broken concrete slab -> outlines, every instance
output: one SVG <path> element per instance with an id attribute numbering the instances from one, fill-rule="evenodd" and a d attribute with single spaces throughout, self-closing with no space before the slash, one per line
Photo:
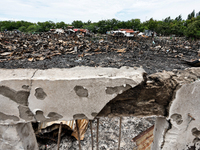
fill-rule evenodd
<path id="1" fill-rule="evenodd" d="M 170 105 L 173 100 L 177 90 L 183 85 L 188 84 L 189 84 L 195 81 L 199 81 L 200 77 L 200 68 L 188 68 L 190 69 L 182 70 L 174 70 L 173 72 L 169 71 L 169 72 L 165 71 L 149 75 L 150 76 L 143 77 L 145 78 L 145 82 L 120 94 L 108 103 L 102 110 L 98 115 L 99 117 L 103 117 L 110 116 L 108 117 L 121 116 L 153 116 L 151 115 L 163 116 L 167 117 L 169 115 L 169 111 Z"/>
<path id="2" fill-rule="evenodd" d="M 170 72 L 165 71 L 147 76 L 145 75 L 144 70 L 125 67 L 120 69 L 104 68 L 77 67 L 70 69 L 58 69 L 40 70 L 30 69 L 19 70 L 21 69 L 8 70 L 2 69 L 0 75 L 1 83 L 0 81 L 1 112 L 1 124 L 32 121 L 46 121 L 82 119 L 85 118 L 92 119 L 96 116 L 100 117 L 103 116 L 150 116 L 154 115 L 167 117 L 169 113 L 170 104 L 173 99 L 177 89 L 181 86 L 199 80 L 200 74 L 200 68 L 195 68 L 178 71 Z"/>
<path id="3" fill-rule="evenodd" d="M 27 116 L 29 121 L 34 121 L 33 114 L 31 118 L 31 112 L 29 111 L 28 104 L 28 98 L 30 93 L 31 79 L 33 75 L 36 70 L 32 69 L 33 70 L 25 69 L 19 69 L 13 70 L 1 69 L 0 74 L 0 104 L 1 102 L 0 109 L 0 124 L 11 124 L 17 122 L 27 122 L 22 118 L 26 117 L 23 115 L 28 115 L 29 113 L 29 116 Z M 27 113 L 23 113 L 24 109 L 26 109 L 25 112 Z"/>
<path id="4" fill-rule="evenodd" d="M 171 149 L 178 149 L 176 148 L 183 149 L 189 149 L 193 147 L 194 148 L 198 149 L 200 148 L 198 145 L 200 141 L 199 130 L 200 130 L 200 126 L 199 124 L 200 120 L 199 115 L 200 111 L 199 109 L 200 105 L 199 100 L 200 94 L 199 90 L 200 86 L 200 82 L 198 81 L 188 85 L 183 85 L 176 93 L 176 97 L 172 103 L 170 108 L 168 121 L 169 120 L 171 124 L 171 129 L 169 129 L 166 133 L 165 138 L 165 142 L 162 148 L 168 150 L 170 146 Z"/>
<path id="5" fill-rule="evenodd" d="M 29 100 L 29 107 L 36 116 L 40 116 L 36 113 L 39 112 L 47 119 L 54 120 L 60 120 L 87 119 L 93 119 L 108 102 L 119 94 L 125 91 L 130 88 L 135 86 L 139 84 L 143 81 L 143 75 L 144 71 L 142 69 L 126 68 L 124 67 L 120 69 L 102 68 L 79 67 L 71 69 L 53 69 L 42 71 L 44 70 L 38 70 L 33 78 L 32 85 L 32 89 L 30 93 Z M 37 92 L 38 88 L 40 88 L 40 93 Z M 45 121 L 43 120 L 37 120 L 40 121 Z M 50 113 L 52 115 L 50 118 Z M 40 95 L 40 97 L 37 96 Z"/>
<path id="6" fill-rule="evenodd" d="M 131 88 L 136 86 L 144 81 L 143 75 L 145 74 L 144 70 L 140 68 L 136 69 L 135 68 L 123 67 L 119 69 L 109 68 L 76 67 L 71 69 L 55 69 L 41 70 L 27 69 L 23 70 L 19 69 L 13 70 L 8 70 L 2 69 L 0 76 L 0 94 L 1 98 L 0 100 L 3 105 L 0 106 L 1 114 L 0 113 L 1 118 L 0 123 L 4 124 L 9 123 L 14 123 L 36 121 L 36 120 L 41 122 L 46 121 L 64 120 L 83 119 L 83 118 L 90 119 L 94 119 L 95 117 L 107 103 L 118 95 Z M 11 107 L 13 111 L 10 111 Z"/>
<path id="7" fill-rule="evenodd" d="M 38 150 L 37 142 L 35 136 L 34 131 L 33 131 L 31 123 L 24 123 L 22 124 L 2 125 L 0 125 L 0 149 L 3 150 Z"/>
<path id="8" fill-rule="evenodd" d="M 198 81 L 197 81 L 190 84 L 186 84 L 181 87 L 181 88 L 177 90 L 175 97 L 175 98 L 172 102 L 169 111 L 169 116 L 166 120 L 166 122 L 169 122 L 170 128 L 166 130 L 167 129 L 163 126 L 161 127 L 164 134 L 158 131 L 155 131 L 155 134 L 162 134 L 163 140 L 158 141 L 156 142 L 160 142 L 159 147 L 159 149 L 167 150 L 182 149 L 199 149 L 200 135 L 200 128 L 199 121 L 200 123 L 199 112 L 200 114 L 199 106 L 200 108 L 199 100 L 200 94 L 199 90 L 200 86 L 200 82 Z M 161 123 L 159 120 L 157 124 Z"/>
<path id="9" fill-rule="evenodd" d="M 200 86 L 200 68 L 192 68 L 180 71 L 176 70 L 169 72 L 165 71 L 147 76 L 141 68 L 138 69 L 126 67 L 120 69 L 106 68 L 77 67 L 70 69 L 60 69 L 38 70 L 31 69 L 19 70 L 6 70 L 4 69 L 0 70 L 0 124 L 4 125 L 39 121 L 41 122 L 58 120 L 72 120 L 85 118 L 90 119 L 97 117 L 107 116 L 111 117 L 116 116 L 163 116 L 162 120 L 158 122 L 157 129 L 161 133 L 155 132 L 155 141 L 153 147 L 158 147 L 164 149 L 181 147 L 182 148 L 198 147 L 200 128 L 198 124 L 199 105 L 198 100 L 200 96 L 198 90 Z M 158 126 L 161 123 L 166 125 Z M 187 137 L 185 139 L 179 137 Z M 169 124 L 168 128 L 166 124 Z"/>
<path id="10" fill-rule="evenodd" d="M 156 120 L 154 130 L 153 136 L 154 134 L 154 140 L 151 146 L 151 150 L 158 150 L 163 146 L 164 136 L 166 133 L 169 127 L 169 124 L 167 120 L 165 119 L 167 118 L 161 117 L 157 117 Z"/>

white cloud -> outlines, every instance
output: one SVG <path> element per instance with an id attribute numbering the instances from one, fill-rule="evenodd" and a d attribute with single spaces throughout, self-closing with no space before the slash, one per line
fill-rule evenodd
<path id="1" fill-rule="evenodd" d="M 155 19 L 160 20 L 170 16 L 174 18 L 181 14 L 185 20 L 187 16 L 194 9 L 199 12 L 200 0 L 161 0 L 114 0 L 103 0 L 99 1 L 95 0 L 42 0 L 43 1 L 35 0 L 7 0 L 5 1 L 0 1 L 0 20 L 7 20 L 14 19 L 30 21 L 34 22 L 41 21 L 46 21 L 51 20 L 55 22 L 63 21 L 70 24 L 74 20 L 81 20 L 85 22 L 89 20 L 95 22 L 104 19 L 109 19 L 116 18 L 122 20 L 126 20 L 130 19 L 139 18 L 143 21 L 152 17 Z"/>

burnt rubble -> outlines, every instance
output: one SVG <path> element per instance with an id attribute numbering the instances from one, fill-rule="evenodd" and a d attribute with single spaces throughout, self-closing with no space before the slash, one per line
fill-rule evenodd
<path id="1" fill-rule="evenodd" d="M 58 99 L 60 95 L 55 97 L 49 96 L 53 92 L 48 92 L 47 88 L 53 87 L 52 85 L 41 89 L 40 86 L 45 85 L 45 80 L 37 82 L 41 85 L 35 85 L 38 83 L 33 79 L 42 76 L 42 70 L 37 69 L 62 68 L 72 68 L 76 66 L 108 67 L 117 68 L 124 66 L 131 66 L 123 68 L 128 69 L 139 70 L 144 67 L 146 73 L 142 72 L 142 81 L 133 86 L 128 84 L 110 85 L 105 87 L 105 93 L 110 96 L 116 94 L 106 104 L 100 112 L 90 113 L 95 117 L 100 117 L 100 124 L 93 120 L 92 123 L 94 126 L 93 130 L 100 126 L 100 138 L 99 145 L 103 150 L 112 147 L 117 148 L 118 131 L 121 125 L 117 126 L 119 120 L 116 121 L 114 117 L 124 117 L 122 124 L 122 134 L 121 147 L 128 149 L 135 147 L 131 139 L 140 132 L 153 125 L 155 120 L 154 117 L 148 122 L 144 117 L 151 116 L 157 116 L 158 119 L 162 119 L 166 126 L 159 126 L 162 121 L 158 121 L 154 131 L 164 131 L 163 133 L 159 132 L 155 138 L 154 147 L 159 147 L 161 143 L 167 150 L 171 143 L 182 143 L 177 140 L 185 140 L 184 138 L 180 138 L 183 132 L 190 138 L 187 143 L 194 144 L 191 133 L 197 138 L 199 120 L 198 116 L 199 112 L 198 94 L 200 74 L 199 68 L 189 68 L 192 62 L 199 59 L 200 41 L 190 41 L 183 38 L 177 38 L 157 37 L 154 39 L 142 37 L 117 37 L 98 35 L 91 37 L 79 37 L 72 35 L 53 33 L 27 34 L 21 33 L 4 32 L 0 34 L 0 68 L 6 68 L 13 73 L 4 74 L 2 70 L 2 84 L 1 88 L 2 102 L 7 101 L 6 96 L 11 100 L 13 108 L 10 103 L 2 104 L 2 108 L 6 106 L 6 111 L 12 109 L 17 115 L 27 113 L 27 116 L 20 115 L 21 118 L 30 121 L 26 128 L 28 132 L 31 125 L 30 120 L 34 118 L 27 106 L 36 105 L 35 101 L 31 101 L 24 103 L 21 102 L 21 98 L 28 98 L 31 91 L 38 102 L 43 102 L 49 106 L 51 102 L 56 99 L 58 103 L 63 104 Z M 13 79 L 17 77 L 15 71 L 20 71 L 20 69 L 13 71 L 16 68 L 35 68 L 35 70 L 30 70 L 23 76 L 19 73 L 20 77 L 28 76 L 29 82 L 25 83 L 18 87 L 14 82 L 19 82 Z M 90 95 L 91 89 L 78 84 L 72 88 L 76 95 L 81 99 L 87 99 Z M 67 148 L 74 149 L 78 147 L 78 142 L 70 137 L 66 137 L 61 140 L 61 146 L 63 149 Z M 65 116 L 58 113 L 55 110 L 47 115 L 49 121 L 57 120 Z M 85 138 L 81 143 L 83 147 L 91 147 L 90 140 L 90 132 L 87 130 Z M 62 91 L 67 84 L 63 81 L 58 83 L 54 84 L 56 88 L 51 89 L 48 91 Z M 44 121 L 43 111 L 37 111 L 34 119 Z M 6 115 L 2 113 L 3 119 L 18 121 L 11 115 Z M 85 118 L 85 114 L 79 113 L 72 116 L 75 119 Z M 175 131 L 171 142 L 167 143 L 165 139 L 171 136 L 171 130 Z M 57 71 L 53 70 L 52 72 L 46 73 L 45 77 L 55 75 Z M 192 126 L 187 125 L 188 117 L 196 118 L 192 120 Z M 81 67 L 77 67 L 78 78 L 80 78 L 81 71 Z M 143 121 L 134 119 L 132 116 L 137 116 L 142 117 Z M 49 143 L 50 149 L 55 149 L 56 144 Z M 66 73 L 60 72 L 58 76 L 54 76 L 53 79 L 62 75 L 66 77 Z M 109 68 L 113 72 L 107 76 L 114 77 L 114 69 Z M 25 125 L 21 124 L 15 128 L 23 129 Z M 47 149 L 48 145 L 41 144 L 42 149 Z M 16 86 L 16 89 L 6 87 L 5 85 Z M 99 96 L 100 100 L 93 97 L 89 100 L 93 99 L 99 102 L 102 98 Z M 106 117 L 112 117 L 114 121 L 109 125 L 111 120 Z M 98 76 L 104 76 L 101 70 Z M 24 93 L 18 90 L 19 87 L 23 89 Z M 100 93 L 99 86 L 95 92 Z M 86 71 L 91 77 L 91 71 Z M 10 80 L 4 81 L 7 76 Z M 20 82 L 27 82 L 25 81 L 20 78 Z M 49 97 L 53 99 L 46 102 Z M 174 147 L 179 147 L 179 145 L 171 145 Z M 36 143 L 34 138 L 32 145 Z M 183 144 L 180 146 L 184 147 L 187 145 Z M 6 133 L 10 136 L 10 131 Z M 98 70 L 103 69 L 107 68 L 98 68 Z M 56 138 L 52 140 L 56 142 Z M 120 73 L 126 72 L 123 70 Z M 32 135 L 35 132 L 31 131 Z M 41 135 L 40 138 L 45 138 Z M 76 76 L 72 73 L 73 77 Z M 9 78 L 11 74 L 12 78 Z M 144 121 L 145 123 L 139 123 Z M 87 84 L 95 83 L 93 82 Z M 67 97 L 61 99 L 63 100 Z"/>
<path id="2" fill-rule="evenodd" d="M 41 69 L 54 68 L 71 68 L 77 66 L 107 67 L 119 68 L 122 66 L 143 67 L 148 74 L 159 72 L 163 70 L 169 71 L 175 69 L 184 69 L 190 66 L 188 64 L 185 60 L 189 61 L 198 59 L 198 52 L 200 48 L 200 41 L 189 41 L 182 38 L 172 38 L 156 37 L 153 43 L 151 38 L 137 37 L 128 38 L 124 37 L 101 36 L 83 37 L 78 38 L 75 34 L 69 35 L 65 33 L 50 33 L 30 34 L 6 32 L 2 32 L 0 35 L 0 68 L 6 68 L 10 69 L 19 68 L 37 68 Z"/>

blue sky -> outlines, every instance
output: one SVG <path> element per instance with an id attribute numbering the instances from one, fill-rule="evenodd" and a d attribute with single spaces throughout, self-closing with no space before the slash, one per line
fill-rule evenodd
<path id="1" fill-rule="evenodd" d="M 56 22 L 64 21 L 66 23 L 70 23 L 74 20 L 81 20 L 85 22 L 89 20 L 95 22 L 104 19 L 110 19 L 114 18 L 122 21 L 126 21 L 132 19 L 141 19 L 141 21 L 149 20 L 151 18 L 158 20 L 162 20 L 169 16 L 174 19 L 176 17 L 181 14 L 183 19 L 186 19 L 188 14 L 195 10 L 197 14 L 200 10 L 200 0 L 0 0 L 0 21 L 5 20 L 23 20 L 32 22 L 45 21 L 50 20 Z"/>

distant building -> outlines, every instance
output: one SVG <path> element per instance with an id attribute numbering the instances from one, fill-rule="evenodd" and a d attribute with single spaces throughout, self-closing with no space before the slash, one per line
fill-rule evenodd
<path id="1" fill-rule="evenodd" d="M 114 36 L 119 36 L 130 37 L 134 37 L 134 35 L 136 32 L 132 29 L 119 29 L 121 30 L 113 31 L 107 31 L 107 34 L 114 34 Z"/>
<path id="2" fill-rule="evenodd" d="M 152 35 L 154 32 L 154 36 L 158 36 L 155 34 L 157 33 L 150 30 L 145 30 L 144 33 L 146 36 L 152 36 Z"/>

